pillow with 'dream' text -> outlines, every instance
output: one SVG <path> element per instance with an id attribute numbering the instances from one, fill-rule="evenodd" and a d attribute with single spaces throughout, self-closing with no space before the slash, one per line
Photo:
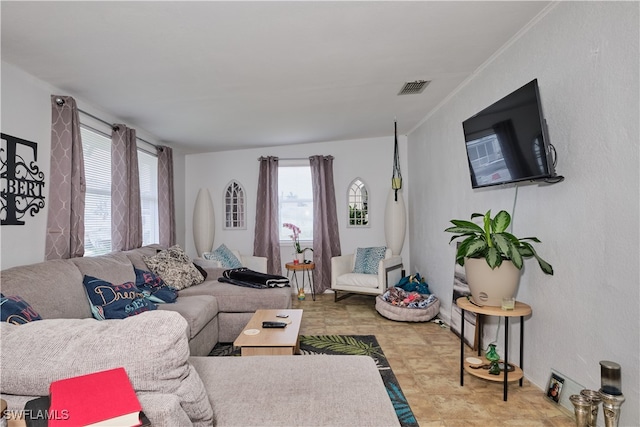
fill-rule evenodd
<path id="1" fill-rule="evenodd" d="M 83 281 L 91 305 L 91 309 L 94 317 L 99 320 L 112 319 L 122 319 L 139 314 L 146 311 L 154 310 L 158 307 L 152 302 L 137 288 L 133 282 L 127 282 L 117 285 L 112 284 L 108 282 L 91 276 L 85 275 Z"/>

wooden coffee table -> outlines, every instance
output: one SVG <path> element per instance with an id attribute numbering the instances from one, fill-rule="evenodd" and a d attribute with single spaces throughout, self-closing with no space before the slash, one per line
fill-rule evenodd
<path id="1" fill-rule="evenodd" d="M 234 342 L 234 346 L 241 347 L 241 356 L 262 355 L 292 355 L 298 353 L 299 347 L 299 333 L 303 309 L 289 309 L 287 310 L 257 310 L 238 337 Z M 262 321 L 283 321 L 289 324 L 284 328 L 262 328 Z M 288 318 L 279 318 L 275 316 L 278 314 L 287 314 Z"/>

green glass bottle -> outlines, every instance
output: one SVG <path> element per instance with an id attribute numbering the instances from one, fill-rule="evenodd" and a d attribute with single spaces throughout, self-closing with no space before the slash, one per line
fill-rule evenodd
<path id="1" fill-rule="evenodd" d="M 489 372 L 489 374 L 496 375 L 500 375 L 501 370 L 500 369 L 499 363 L 496 361 L 492 361 L 490 365 Z"/>
<path id="2" fill-rule="evenodd" d="M 497 352 L 495 344 L 489 344 L 489 348 L 486 353 L 486 359 L 490 361 L 491 362 L 497 361 L 501 358 L 500 357 Z"/>
<path id="3" fill-rule="evenodd" d="M 489 348 L 485 354 L 486 359 L 490 361 L 489 374 L 496 375 L 500 375 L 500 368 L 498 362 L 500 358 L 496 350 L 495 344 L 489 344 Z"/>

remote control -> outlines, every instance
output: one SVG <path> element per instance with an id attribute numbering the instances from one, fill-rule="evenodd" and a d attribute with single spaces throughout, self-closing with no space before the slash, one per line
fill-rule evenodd
<path id="1" fill-rule="evenodd" d="M 285 328 L 287 325 L 288 324 L 284 322 L 270 321 L 263 321 L 262 326 L 264 328 Z"/>

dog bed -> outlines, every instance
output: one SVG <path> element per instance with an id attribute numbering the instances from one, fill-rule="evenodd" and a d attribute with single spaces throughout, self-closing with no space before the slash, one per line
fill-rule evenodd
<path id="1" fill-rule="evenodd" d="M 376 303 L 375 307 L 377 312 L 385 318 L 396 321 L 411 322 L 424 322 L 429 321 L 439 314 L 440 302 L 434 295 L 434 300 L 425 307 L 423 308 L 411 308 L 403 306 L 394 305 L 384 300 L 382 295 L 378 295 L 376 298 Z"/>

